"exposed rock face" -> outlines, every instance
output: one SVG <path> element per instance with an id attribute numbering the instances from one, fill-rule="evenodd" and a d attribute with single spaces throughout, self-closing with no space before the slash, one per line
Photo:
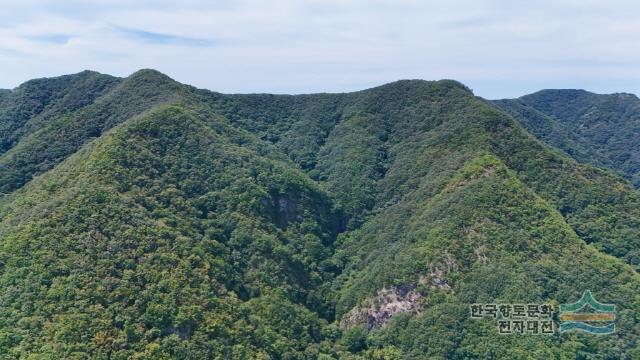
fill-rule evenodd
<path id="1" fill-rule="evenodd" d="M 377 326 L 383 326 L 389 321 L 391 317 L 399 313 L 407 312 L 420 313 L 420 307 L 419 301 L 423 295 L 416 289 L 416 285 L 412 284 L 405 284 L 401 286 L 380 289 L 373 298 L 367 299 L 363 305 L 355 307 L 347 314 L 343 318 L 341 322 L 341 327 L 344 328 L 358 324 L 364 324 L 369 330 Z"/>
<path id="2" fill-rule="evenodd" d="M 406 283 L 400 286 L 384 287 L 377 291 L 376 295 L 366 300 L 360 305 L 353 308 L 343 317 L 340 324 L 341 328 L 347 328 L 354 325 L 360 324 L 365 325 L 369 331 L 375 327 L 386 325 L 393 315 L 407 312 L 418 314 L 422 311 L 420 301 L 424 296 L 426 291 L 440 291 L 453 292 L 452 287 L 445 278 L 447 273 L 457 270 L 458 267 L 453 257 L 449 254 L 444 253 L 442 257 L 442 262 L 439 266 L 434 266 L 425 274 L 419 275 L 417 283 Z"/>
<path id="3" fill-rule="evenodd" d="M 450 291 L 451 287 L 447 280 L 444 278 L 445 272 L 440 269 L 436 269 L 425 276 L 421 275 L 419 278 L 419 284 L 427 286 L 430 289 L 438 289 Z"/>
<path id="4" fill-rule="evenodd" d="M 302 221 L 302 215 L 299 211 L 298 206 L 298 199 L 292 194 L 281 194 L 275 193 L 271 195 L 271 202 L 264 198 L 262 201 L 262 206 L 266 207 L 277 225 L 283 228 L 287 227 L 289 223 Z"/>
<path id="5" fill-rule="evenodd" d="M 443 253 L 441 264 L 433 267 L 431 269 L 426 275 L 420 275 L 418 281 L 419 284 L 433 290 L 439 290 L 452 291 L 452 287 L 445 278 L 446 274 L 453 272 L 458 270 L 458 266 L 454 258 L 449 253 Z"/>

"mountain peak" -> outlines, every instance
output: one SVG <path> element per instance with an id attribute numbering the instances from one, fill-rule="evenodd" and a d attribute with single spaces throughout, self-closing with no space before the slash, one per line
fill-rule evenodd
<path id="1" fill-rule="evenodd" d="M 102 74 L 96 71 L 90 70 L 87 69 L 76 73 L 69 74 L 57 76 L 36 78 L 26 81 L 24 84 L 35 82 L 51 81 L 69 79 L 75 79 L 89 76 L 90 75 L 94 75 L 111 76 L 109 75 Z"/>
<path id="2" fill-rule="evenodd" d="M 132 79 L 145 80 L 149 81 L 176 82 L 167 75 L 155 69 L 145 68 L 146 69 L 141 69 L 131 74 L 127 79 Z"/>
<path id="3" fill-rule="evenodd" d="M 537 98 L 538 99 L 568 99 L 566 100 L 574 99 L 582 97 L 595 96 L 596 94 L 590 92 L 582 89 L 545 89 L 526 95 L 519 98 L 524 100 Z"/>
<path id="4" fill-rule="evenodd" d="M 432 81 L 419 79 L 400 79 L 368 90 L 378 89 L 385 90 L 392 89 L 417 90 L 415 89 L 449 91 L 455 89 L 463 90 L 472 94 L 472 90 L 465 85 L 458 81 L 449 79 L 435 80 Z"/>
<path id="5" fill-rule="evenodd" d="M 546 89 L 540 90 L 536 92 L 522 96 L 520 99 L 523 99 L 531 97 L 550 97 L 548 98 L 557 97 L 564 98 L 568 97 L 591 96 L 610 96 L 622 98 L 638 98 L 635 94 L 631 93 L 624 92 L 606 93 L 607 94 L 596 93 L 582 89 L 570 89 Z"/>

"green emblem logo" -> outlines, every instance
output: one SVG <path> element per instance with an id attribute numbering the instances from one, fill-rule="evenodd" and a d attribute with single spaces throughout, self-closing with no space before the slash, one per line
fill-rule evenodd
<path id="1" fill-rule="evenodd" d="M 614 304 L 603 304 L 595 300 L 589 290 L 585 290 L 580 300 L 574 303 L 560 305 L 559 310 L 559 316 L 560 324 L 559 329 L 560 333 L 572 331 L 580 331 L 593 334 L 612 334 L 615 330 L 616 311 Z"/>

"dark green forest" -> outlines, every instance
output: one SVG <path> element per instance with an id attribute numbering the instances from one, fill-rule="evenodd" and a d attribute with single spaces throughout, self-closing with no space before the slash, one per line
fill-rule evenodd
<path id="1" fill-rule="evenodd" d="M 561 149 L 577 160 L 609 169 L 630 180 L 636 187 L 640 187 L 640 142 L 640 99 L 633 94 L 621 93 L 606 95 L 595 94 L 582 90 L 544 90 L 516 99 L 494 101 L 496 105 L 519 120 L 525 128 L 545 142 Z"/>
<path id="2" fill-rule="evenodd" d="M 638 187 L 640 101 L 630 94 L 598 95 L 577 91 L 545 91 L 517 99 L 492 102 L 474 96 L 470 89 L 455 81 L 404 80 L 357 92 L 338 94 L 284 95 L 257 94 L 227 95 L 183 85 L 154 70 L 141 70 L 124 79 L 87 71 L 62 77 L 32 80 L 10 91 L 0 91 L 0 302 L 0 359 L 340 359 L 365 360 L 423 359 L 640 359 L 640 198 Z M 497 335 L 495 321 L 469 318 L 470 303 L 571 303 L 588 288 L 600 302 L 616 305 L 617 320 L 614 334 Z"/>

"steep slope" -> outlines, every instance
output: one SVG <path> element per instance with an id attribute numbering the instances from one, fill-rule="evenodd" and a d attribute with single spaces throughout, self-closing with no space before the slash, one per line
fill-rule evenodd
<path id="1" fill-rule="evenodd" d="M 376 323 L 377 313 L 365 305 L 385 303 L 390 297 L 400 309 L 434 306 L 417 317 L 402 317 L 403 322 L 380 331 L 375 325 L 368 337 L 354 327 L 345 333 L 346 349 L 373 354 L 421 359 L 427 356 L 447 358 L 480 358 L 488 345 L 493 358 L 538 358 L 563 357 L 579 350 L 587 354 L 611 354 L 615 357 L 628 357 L 633 346 L 616 349 L 618 340 L 632 345 L 638 337 L 638 326 L 633 319 L 620 338 L 601 342 L 582 339 L 568 343 L 551 339 L 499 341 L 485 339 L 491 331 L 468 321 L 467 304 L 478 300 L 519 302 L 555 300 L 561 302 L 580 295 L 585 288 L 605 288 L 597 294 L 615 303 L 629 315 L 639 310 L 633 294 L 638 290 L 638 273 L 618 260 L 603 255 L 600 250 L 625 260 L 637 269 L 639 264 L 640 196 L 623 181 L 603 171 L 578 164 L 561 153 L 547 147 L 525 132 L 513 119 L 476 98 L 464 86 L 450 81 L 436 82 L 404 81 L 345 96 L 327 107 L 335 114 L 322 119 L 300 116 L 300 124 L 287 125 L 282 132 L 290 135 L 291 127 L 315 133 L 319 140 L 301 143 L 301 148 L 317 147 L 313 160 L 300 165 L 317 164 L 306 171 L 323 185 L 345 209 L 346 213 L 359 219 L 351 224 L 352 231 L 342 235 L 335 259 L 345 267 L 336 298 L 338 319 L 364 319 L 368 328 Z M 296 103 L 290 98 L 282 98 L 277 113 L 269 114 L 262 106 L 256 119 L 236 118 L 237 125 L 254 127 L 290 155 L 298 153 L 286 136 L 278 133 L 280 121 L 291 122 L 291 113 L 303 114 L 313 109 L 306 102 Z M 467 192 L 447 193 L 453 180 L 486 156 L 498 165 L 488 167 L 488 174 L 500 169 L 501 178 L 479 177 L 482 185 Z M 490 284 L 473 274 L 477 270 L 487 275 L 502 274 Z M 468 237 L 485 234 L 481 243 L 468 242 Z M 484 298 L 473 292 L 497 288 Z M 331 95 L 318 95 L 319 103 L 326 104 Z M 529 284 L 534 284 L 541 288 L 526 295 Z M 318 124 L 332 129 L 317 135 Z M 460 299 L 453 295 L 471 287 Z M 380 311 L 383 326 L 388 315 Z M 292 110 L 282 110 L 288 100 Z M 485 253 L 501 249 L 490 258 Z M 450 210 L 450 202 L 462 204 Z M 600 268 L 611 269 L 603 277 Z M 445 290 L 431 296 L 432 289 Z M 511 288 L 502 290 L 504 280 Z M 557 256 L 557 265 L 548 264 Z M 581 255 L 566 259 L 577 251 Z M 420 218 L 427 211 L 431 217 Z M 266 95 L 255 95 L 265 101 Z"/>
<path id="2" fill-rule="evenodd" d="M 184 86 L 153 70 L 143 70 L 121 81 L 87 105 L 39 122 L 36 131 L 27 129 L 0 159 L 6 170 L 0 177 L 9 195 L 0 198 L 0 285 L 6 290 L 0 297 L 0 351 L 4 357 L 188 359 L 216 358 L 259 359 L 487 359 L 630 359 L 639 356 L 640 313 L 640 194 L 624 180 L 604 170 L 579 163 L 531 135 L 515 119 L 454 81 L 401 81 L 349 94 L 277 95 L 226 95 Z M 498 336 L 494 321 L 469 319 L 469 304 L 474 302 L 553 303 L 573 302 L 588 288 L 600 301 L 617 305 L 617 333 L 599 337 L 570 334 L 547 336 Z M 525 106 L 516 108 L 542 121 L 538 135 L 549 134 L 587 158 L 597 153 L 552 116 Z"/>
<path id="3" fill-rule="evenodd" d="M 437 195 L 424 200 L 417 196 L 413 202 L 399 203 L 384 210 L 359 230 L 344 238 L 340 253 L 351 266 L 342 277 L 345 281 L 340 293 L 337 311 L 345 314 L 347 327 L 358 324 L 359 314 L 364 311 L 371 315 L 363 322 L 369 327 L 374 326 L 366 337 L 366 353 L 390 353 L 395 350 L 405 359 L 439 358 L 446 359 L 480 358 L 487 359 L 530 359 L 575 358 L 577 353 L 623 358 L 629 357 L 634 348 L 620 347 L 619 343 L 634 343 L 640 334 L 640 328 L 633 316 L 639 309 L 636 295 L 640 285 L 640 276 L 618 260 L 603 255 L 580 240 L 555 209 L 529 189 L 494 155 L 484 154 L 470 160 L 456 173 Z M 584 288 L 596 289 L 599 297 L 616 304 L 621 315 L 629 321 L 621 324 L 616 337 L 596 339 L 584 337 L 498 336 L 493 321 L 478 322 L 469 318 L 469 303 L 540 303 L 548 301 L 563 303 L 579 297 Z M 415 310 L 398 314 L 387 321 L 381 289 L 393 289 L 401 301 L 415 303 Z M 413 297 L 402 296 L 401 289 L 413 289 Z"/>
<path id="4" fill-rule="evenodd" d="M 345 207 L 355 226 L 360 223 L 364 215 L 387 200 L 378 198 L 376 184 L 385 174 L 389 161 L 386 146 L 395 143 L 414 154 L 412 143 L 422 141 L 411 137 L 424 135 L 424 131 L 436 126 L 452 115 L 446 111 L 453 111 L 458 102 L 468 100 L 457 96 L 461 93 L 469 95 L 468 89 L 455 81 L 446 80 L 437 82 L 413 81 L 402 81 L 363 91 L 346 94 L 321 94 L 296 96 L 248 95 L 216 96 L 213 106 L 236 124 L 275 144 L 313 178 L 323 183 L 336 195 L 336 200 Z M 394 189 L 383 189 L 385 194 Z M 392 134 L 397 136 L 390 140 Z"/>
<path id="5" fill-rule="evenodd" d="M 566 156 L 543 145 L 527 133 L 511 118 L 478 99 L 464 86 L 454 81 L 401 81 L 364 91 L 342 95 L 338 100 L 335 95 L 305 95 L 298 102 L 294 96 L 248 95 L 217 99 L 220 110 L 236 124 L 254 132 L 278 146 L 330 192 L 350 218 L 351 227 L 358 227 L 369 214 L 404 199 L 418 189 L 423 178 L 428 177 L 429 186 L 422 186 L 421 190 L 432 196 L 452 173 L 478 149 L 485 149 L 499 155 L 517 174 L 519 178 L 562 213 L 566 220 L 585 241 L 596 244 L 601 250 L 622 258 L 636 267 L 640 266 L 640 200 L 639 193 L 606 172 L 579 165 Z M 269 103 L 270 96 L 278 106 L 270 107 L 257 105 L 263 102 Z M 313 116 L 320 110 L 325 116 Z"/>
<path id="6" fill-rule="evenodd" d="M 89 71 L 85 71 L 80 73 L 53 78 L 47 78 L 32 80 L 23 84 L 13 91 L 0 98 L 0 154 L 6 152 L 24 135 L 37 130 L 50 119 L 70 113 L 91 103 L 118 83 L 118 78 Z"/>
<path id="7" fill-rule="evenodd" d="M 193 358 L 257 358 L 269 356 L 299 358 L 306 350 L 309 355 L 320 351 L 306 346 L 321 343 L 323 318 L 332 316 L 322 290 L 328 283 L 327 260 L 332 254 L 332 242 L 338 230 L 335 215 L 327 196 L 288 163 L 275 159 L 268 149 L 254 150 L 252 137 L 231 128 L 217 116 L 203 118 L 182 107 L 166 107 L 130 120 L 5 199 L 0 210 L 1 265 L 0 283 L 5 290 L 0 297 L 2 353 L 6 358 L 39 354 L 46 358 L 138 358 L 158 359 L 166 357 Z"/>
<path id="8" fill-rule="evenodd" d="M 520 122 L 524 127 L 538 138 L 546 143 L 555 147 L 561 149 L 573 158 L 582 163 L 589 163 L 603 167 L 612 168 L 613 165 L 610 160 L 599 153 L 596 148 L 591 147 L 584 142 L 569 126 L 560 122 L 556 119 L 537 110 L 519 99 L 505 99 L 493 101 L 499 108 L 508 113 Z"/>
<path id="9" fill-rule="evenodd" d="M 545 141 L 564 150 L 578 160 L 611 169 L 628 178 L 636 187 L 640 186 L 640 144 L 636 141 L 640 135 L 640 100 L 635 95 L 622 93 L 607 95 L 600 95 L 581 90 L 545 90 L 517 99 L 495 101 L 496 105 L 505 110 L 521 121 L 526 128 Z M 541 116 L 546 119 L 541 121 Z"/>
<path id="10" fill-rule="evenodd" d="M 7 119 L 0 118 L 0 123 L 18 133 L 19 137 L 9 134 L 1 136 L 5 142 L 13 145 L 0 155 L 0 167 L 3 171 L 0 175 L 0 192 L 8 193 L 22 186 L 34 176 L 50 169 L 80 148 L 83 144 L 97 137 L 114 126 L 157 105 L 177 102 L 183 90 L 188 88 L 155 71 L 149 70 L 142 70 L 121 81 L 113 80 L 111 89 L 100 96 L 93 96 L 82 87 L 71 87 L 72 97 L 67 96 L 49 107 L 62 111 L 52 111 L 46 116 L 38 116 L 32 119 L 33 114 L 29 113 L 24 116 L 17 116 L 14 112 L 22 110 L 11 108 L 6 112 Z M 46 106 L 22 101 L 18 107 L 33 109 Z M 41 99 L 41 95 L 32 95 L 28 88 L 22 91 L 28 94 L 24 97 Z M 57 84 L 63 78 L 58 78 L 41 80 L 45 85 L 52 81 Z M 87 73 L 92 76 L 99 76 L 92 73 Z"/>

